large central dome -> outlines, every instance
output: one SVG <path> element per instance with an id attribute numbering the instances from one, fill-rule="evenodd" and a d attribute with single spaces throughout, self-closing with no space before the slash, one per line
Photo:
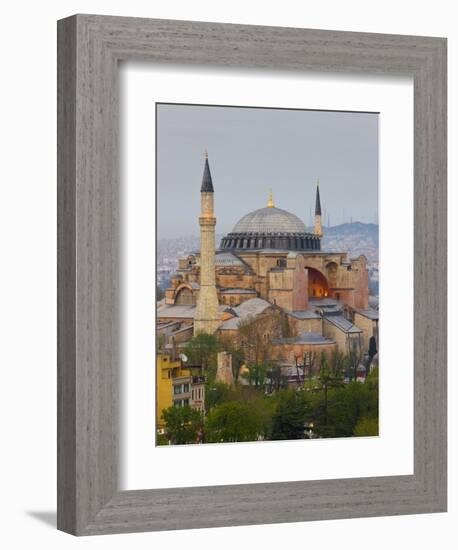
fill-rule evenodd
<path id="1" fill-rule="evenodd" d="M 319 236 L 307 232 L 305 225 L 296 215 L 276 207 L 273 202 L 272 195 L 270 195 L 267 207 L 256 210 L 247 214 L 238 221 L 232 232 L 223 237 L 220 247 L 221 250 L 233 250 L 237 252 L 247 250 L 261 250 L 266 249 L 306 251 L 311 250 L 320 250 L 321 244 Z"/>
<path id="2" fill-rule="evenodd" d="M 265 207 L 249 213 L 240 219 L 234 227 L 232 233 L 262 233 L 266 234 L 271 233 L 305 233 L 306 229 L 305 225 L 296 215 L 276 207 Z"/>

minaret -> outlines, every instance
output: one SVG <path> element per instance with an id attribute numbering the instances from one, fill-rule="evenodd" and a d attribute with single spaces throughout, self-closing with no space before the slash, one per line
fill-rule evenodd
<path id="1" fill-rule="evenodd" d="M 316 194 L 315 213 L 314 230 L 314 234 L 321 238 L 323 235 L 322 231 L 321 216 L 322 215 L 319 188 L 319 180 L 317 181 Z"/>
<path id="2" fill-rule="evenodd" d="M 194 335 L 201 333 L 213 334 L 220 325 L 220 320 L 218 314 L 218 301 L 215 278 L 215 231 L 216 219 L 214 215 L 214 192 L 207 154 L 205 152 L 205 161 L 204 170 L 201 188 L 201 216 L 199 217 L 200 233 L 200 286 L 194 322 Z"/>

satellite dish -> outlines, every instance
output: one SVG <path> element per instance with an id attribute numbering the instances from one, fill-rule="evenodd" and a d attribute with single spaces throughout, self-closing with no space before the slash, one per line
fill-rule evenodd
<path id="1" fill-rule="evenodd" d="M 187 362 L 188 360 L 187 356 L 185 354 L 181 353 L 180 356 L 181 361 L 183 362 Z"/>

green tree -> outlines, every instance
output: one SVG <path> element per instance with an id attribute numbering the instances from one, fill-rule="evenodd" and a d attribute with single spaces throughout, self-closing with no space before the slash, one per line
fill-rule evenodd
<path id="1" fill-rule="evenodd" d="M 157 433 L 156 436 L 156 445 L 159 446 L 169 445 L 169 439 L 163 434 Z"/>
<path id="2" fill-rule="evenodd" d="M 203 419 L 201 413 L 187 405 L 182 407 L 172 406 L 163 411 L 162 416 L 165 422 L 165 437 L 174 445 L 197 443 L 200 434 L 203 426 Z"/>
<path id="3" fill-rule="evenodd" d="M 209 411 L 215 407 L 219 405 L 228 401 L 234 400 L 234 393 L 231 389 L 230 386 L 222 382 L 215 382 L 212 384 L 207 383 L 205 389 L 205 403 L 206 411 Z"/>
<path id="4" fill-rule="evenodd" d="M 353 435 L 358 437 L 369 436 L 378 436 L 379 432 L 378 430 L 379 424 L 378 417 L 364 417 L 359 420 L 354 429 Z"/>
<path id="5" fill-rule="evenodd" d="M 198 365 L 202 367 L 207 377 L 208 382 L 211 383 L 214 381 L 216 374 L 217 358 L 217 354 L 220 349 L 220 344 L 216 336 L 205 333 L 200 333 L 189 340 L 185 345 L 184 352 L 188 358 L 188 364 L 193 365 Z"/>
<path id="6" fill-rule="evenodd" d="M 278 392 L 281 388 L 283 384 L 282 377 L 282 371 L 280 366 L 274 363 L 270 368 L 267 374 L 270 380 L 270 385 L 269 392 Z"/>
<path id="7" fill-rule="evenodd" d="M 304 353 L 304 383 L 305 385 L 305 369 L 307 372 L 307 386 L 309 390 L 312 388 L 312 379 L 316 361 L 319 355 L 315 352 L 308 351 Z"/>
<path id="8" fill-rule="evenodd" d="M 264 420 L 261 414 L 253 404 L 235 401 L 224 403 L 216 407 L 207 416 L 205 428 L 205 442 L 234 442 L 255 441 L 264 433 Z"/>
<path id="9" fill-rule="evenodd" d="M 358 366 L 360 365 L 362 358 L 361 351 L 357 342 L 355 340 L 351 342 L 351 350 L 345 358 L 343 362 L 344 369 L 348 378 L 352 381 L 357 381 Z"/>
<path id="10" fill-rule="evenodd" d="M 242 375 L 249 381 L 250 385 L 253 385 L 257 389 L 264 389 L 266 377 L 269 370 L 269 364 L 262 362 L 260 363 L 249 363 L 247 366 L 248 372 Z"/>
<path id="11" fill-rule="evenodd" d="M 328 397 L 329 389 L 343 384 L 343 378 L 338 374 L 336 374 L 336 365 L 330 366 L 326 353 L 322 352 L 320 358 L 320 366 L 319 379 L 323 393 L 323 404 L 322 408 L 323 412 L 323 422 L 325 426 L 328 424 Z"/>
<path id="12" fill-rule="evenodd" d="M 307 418 L 307 404 L 303 392 L 297 392 L 291 389 L 286 390 L 282 390 L 274 396 L 274 411 L 272 419 L 272 428 L 271 439 L 276 440 L 303 439 L 305 423 Z"/>
<path id="13" fill-rule="evenodd" d="M 375 336 L 371 336 L 369 342 L 368 358 L 366 366 L 366 375 L 367 377 L 370 371 L 370 366 L 374 357 L 377 353 L 378 352 L 376 342 Z"/>
<path id="14" fill-rule="evenodd" d="M 322 397 L 318 398 L 318 394 L 311 396 L 311 419 L 314 423 L 314 430 L 317 435 L 321 437 L 349 437 L 353 435 L 355 427 L 360 419 L 364 417 L 372 417 L 376 418 L 378 415 L 378 392 L 368 385 L 357 382 L 352 382 L 344 386 L 331 388 L 328 390 L 327 409 L 325 412 Z"/>
<path id="15" fill-rule="evenodd" d="M 332 372 L 335 376 L 343 378 L 344 372 L 344 354 L 336 349 L 332 353 L 330 357 L 329 365 Z"/>
<path id="16" fill-rule="evenodd" d="M 366 379 L 366 383 L 369 387 L 372 390 L 378 394 L 379 382 L 379 371 L 378 367 L 376 367 L 371 370 Z"/>

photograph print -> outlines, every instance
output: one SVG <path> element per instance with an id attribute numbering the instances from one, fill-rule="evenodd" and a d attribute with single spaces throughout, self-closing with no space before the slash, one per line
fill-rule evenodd
<path id="1" fill-rule="evenodd" d="M 274 108 L 156 103 L 156 370 L 154 440 L 157 446 L 320 439 L 325 438 L 374 437 L 379 435 L 378 379 L 380 358 L 379 327 L 378 177 L 379 113 Z"/>

